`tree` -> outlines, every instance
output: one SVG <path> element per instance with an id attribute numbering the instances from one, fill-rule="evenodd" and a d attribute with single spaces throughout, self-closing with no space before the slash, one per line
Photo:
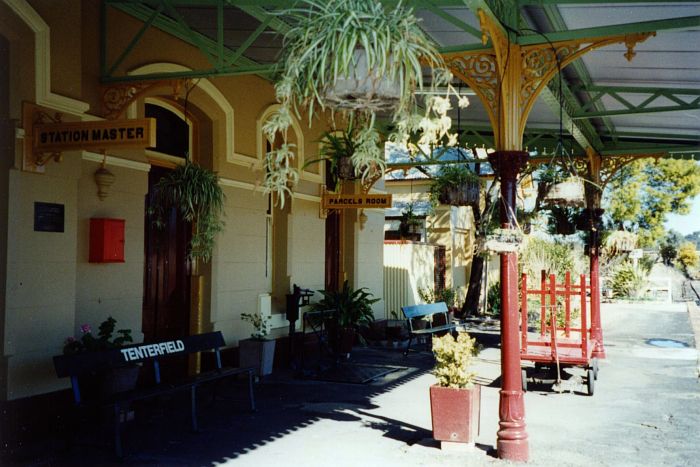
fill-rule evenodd
<path id="1" fill-rule="evenodd" d="M 683 271 L 689 276 L 691 270 L 697 267 L 700 262 L 699 256 L 694 244 L 691 242 L 685 242 L 680 245 L 678 251 L 677 260 Z"/>
<path id="2" fill-rule="evenodd" d="M 664 234 L 664 222 L 668 213 L 687 214 L 690 209 L 689 201 L 700 192 L 700 164 L 693 161 L 662 159 L 656 161 L 642 159 L 625 166 L 607 186 L 604 195 L 604 206 L 616 228 L 623 228 L 639 234 L 640 246 L 649 246 L 655 244 Z"/>
<path id="3" fill-rule="evenodd" d="M 664 264 L 669 266 L 672 265 L 678 254 L 678 249 L 683 239 L 682 235 L 675 231 L 671 230 L 662 241 L 658 242 L 660 246 L 659 253 Z"/>

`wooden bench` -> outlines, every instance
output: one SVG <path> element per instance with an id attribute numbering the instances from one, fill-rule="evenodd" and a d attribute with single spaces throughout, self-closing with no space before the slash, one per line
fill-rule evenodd
<path id="1" fill-rule="evenodd" d="M 417 337 L 434 334 L 439 332 L 452 331 L 456 329 L 457 325 L 450 322 L 447 306 L 445 302 L 437 302 L 439 303 L 423 304 L 400 307 L 403 313 L 408 322 L 409 334 L 409 341 L 403 356 L 408 355 L 413 337 Z M 426 321 L 426 328 L 414 328 L 416 319 L 421 319 Z M 440 320 L 440 324 L 435 324 L 436 318 Z"/>
<path id="2" fill-rule="evenodd" d="M 115 452 L 119 458 L 123 457 L 121 438 L 121 430 L 122 420 L 126 419 L 126 411 L 130 403 L 180 391 L 189 391 L 192 429 L 198 432 L 197 415 L 197 389 L 199 385 L 235 375 L 248 373 L 248 394 L 251 410 L 255 411 L 255 404 L 253 388 L 254 368 L 222 367 L 219 348 L 226 346 L 221 332 L 212 332 L 172 340 L 131 345 L 103 351 L 83 353 L 71 355 L 60 355 L 53 358 L 57 377 L 71 377 L 74 402 L 76 406 L 93 406 L 114 407 L 114 436 Z M 81 393 L 80 377 L 96 373 L 105 372 L 117 368 L 130 366 L 136 364 L 151 365 L 154 372 L 154 385 L 119 392 L 109 395 L 100 395 L 96 400 L 85 401 Z M 173 383 L 169 382 L 161 382 L 160 365 L 159 360 L 178 355 L 187 355 L 204 351 L 215 351 L 216 369 L 200 373 L 184 380 Z"/>

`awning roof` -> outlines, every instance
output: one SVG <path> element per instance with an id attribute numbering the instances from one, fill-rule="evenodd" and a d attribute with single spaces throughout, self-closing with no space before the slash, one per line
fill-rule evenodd
<path id="1" fill-rule="evenodd" d="M 604 156 L 658 154 L 700 159 L 700 1 L 651 2 L 637 1 L 525 0 L 509 2 L 494 2 L 483 0 L 414 0 L 403 2 L 412 6 L 422 21 L 422 26 L 438 43 L 445 53 L 482 47 L 480 26 L 475 12 L 480 8 L 488 8 L 505 24 L 518 30 L 517 42 L 522 44 L 625 33 L 656 32 L 656 36 L 636 45 L 632 62 L 625 59 L 625 44 L 610 45 L 588 53 L 565 68 L 563 74 L 563 129 L 579 156 L 588 145 Z M 268 75 L 282 45 L 281 35 L 289 25 L 280 11 L 293 4 L 287 1 L 229 0 L 105 0 L 105 4 L 140 19 L 146 27 L 157 27 L 199 47 L 210 60 L 211 68 L 192 71 L 189 76 L 221 76 L 251 73 Z M 556 86 L 552 85 L 538 99 L 528 121 L 523 146 L 543 152 L 553 149 L 558 136 L 560 106 Z M 484 107 L 476 96 L 471 96 L 471 107 L 461 112 L 460 121 L 464 143 L 470 147 L 491 145 L 492 130 Z M 135 40 L 130 44 L 110 44 L 102 74 L 105 82 L 163 78 L 168 76 L 129 76 L 120 67 L 119 58 L 140 44 Z M 389 7 L 397 2 L 385 1 Z"/>

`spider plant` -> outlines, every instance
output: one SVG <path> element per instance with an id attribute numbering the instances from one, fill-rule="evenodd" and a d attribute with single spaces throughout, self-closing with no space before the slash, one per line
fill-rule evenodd
<path id="1" fill-rule="evenodd" d="M 277 193 L 281 204 L 299 177 L 292 165 L 294 154 L 286 139 L 286 133 L 292 121 L 292 116 L 305 112 L 311 125 L 314 116 L 329 109 L 357 117 L 356 149 L 352 156 L 353 164 L 362 181 L 366 182 L 385 169 L 384 155 L 375 125 L 377 110 L 390 110 L 396 132 L 390 137 L 393 141 L 405 143 L 412 132 L 420 132 L 425 136 L 422 143 L 446 136 L 451 122 L 446 114 L 450 107 L 449 99 L 432 93 L 425 100 L 422 114 L 418 115 L 415 91 L 428 86 L 433 92 L 440 86 L 449 86 L 452 76 L 447 71 L 434 43 L 418 26 L 419 20 L 401 4 L 385 7 L 382 3 L 363 0 L 303 0 L 283 13 L 291 26 L 285 34 L 281 73 L 275 85 L 277 99 L 280 104 L 279 111 L 266 122 L 263 129 L 272 140 L 279 133 L 283 138 L 283 144 L 266 155 L 266 176 L 263 186 L 265 192 Z M 388 87 L 399 91 L 390 98 L 391 104 L 382 103 L 379 94 L 382 86 L 377 86 L 366 96 L 353 95 L 344 100 L 331 90 L 340 81 L 363 80 L 355 74 L 361 64 L 371 74 L 363 79 L 372 82 L 384 78 L 395 84 Z M 424 84 L 422 65 L 431 66 L 432 75 L 429 86 Z M 469 101 L 462 97 L 459 104 L 463 106 Z"/>
<path id="2" fill-rule="evenodd" d="M 193 259 L 198 258 L 207 263 L 211 258 L 216 234 L 222 230 L 224 225 L 221 219 L 225 197 L 218 181 L 218 177 L 215 173 L 188 160 L 165 176 L 155 185 L 154 204 L 153 212 L 156 225 L 160 227 L 164 226 L 164 221 L 173 206 L 181 215 L 183 220 L 194 223 L 194 231 L 190 242 L 189 257 Z"/>

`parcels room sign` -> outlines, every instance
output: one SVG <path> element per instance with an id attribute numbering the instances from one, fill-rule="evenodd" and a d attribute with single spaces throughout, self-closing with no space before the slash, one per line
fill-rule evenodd
<path id="1" fill-rule="evenodd" d="M 391 207 L 392 199 L 392 194 L 353 194 L 343 195 L 324 193 L 322 197 L 322 209 L 356 209 L 379 208 L 386 208 Z"/>

